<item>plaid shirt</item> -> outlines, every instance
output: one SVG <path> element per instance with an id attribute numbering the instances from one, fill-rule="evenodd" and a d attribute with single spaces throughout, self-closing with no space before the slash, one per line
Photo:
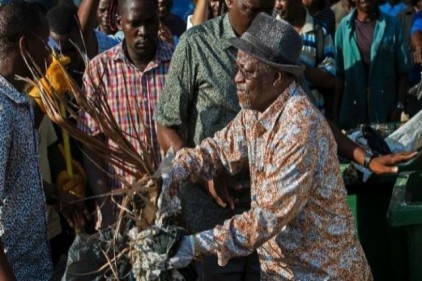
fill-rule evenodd
<path id="1" fill-rule="evenodd" d="M 83 83 L 86 94 L 88 98 L 92 97 L 96 94 L 93 85 L 102 85 L 107 94 L 107 100 L 116 122 L 120 125 L 122 131 L 128 135 L 133 146 L 137 151 L 141 151 L 141 147 L 136 136 L 137 131 L 143 143 L 148 143 L 155 153 L 157 160 L 159 160 L 160 150 L 156 135 L 156 127 L 153 119 L 153 115 L 156 103 L 161 93 L 164 84 L 165 76 L 168 70 L 174 47 L 160 40 L 157 49 L 155 57 L 142 72 L 129 60 L 124 51 L 125 47 L 125 41 L 111 49 L 102 53 L 93 59 L 88 66 L 84 76 Z M 97 135 L 101 133 L 101 129 L 95 121 L 87 114 L 82 112 L 81 117 L 83 124 L 79 124 L 81 128 L 93 135 Z M 128 183 L 132 183 L 134 179 L 116 167 L 113 167 L 114 171 L 118 175 L 124 176 Z M 116 188 L 120 187 L 120 183 L 113 181 L 109 183 L 112 188 Z M 109 146 L 116 146 L 110 139 L 108 141 Z M 134 127 L 132 120 L 140 126 Z M 139 114 L 135 114 L 138 110 Z"/>

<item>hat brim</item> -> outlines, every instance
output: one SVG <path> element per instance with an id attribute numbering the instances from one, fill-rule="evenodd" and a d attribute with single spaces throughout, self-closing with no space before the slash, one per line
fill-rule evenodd
<path id="1" fill-rule="evenodd" d="M 266 59 L 266 58 L 259 54 L 260 53 L 256 51 L 257 48 L 248 42 L 239 38 L 233 38 L 229 39 L 230 44 L 236 48 L 244 52 L 273 67 L 282 71 L 298 76 L 302 74 L 305 68 L 303 65 L 295 64 L 283 64 L 275 63 Z"/>

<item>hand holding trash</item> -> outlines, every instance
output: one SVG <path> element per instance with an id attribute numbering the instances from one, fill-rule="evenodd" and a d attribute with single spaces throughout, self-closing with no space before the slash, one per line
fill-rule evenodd
<path id="1" fill-rule="evenodd" d="M 59 200 L 62 214 L 66 218 L 68 222 L 71 227 L 80 228 L 84 226 L 86 221 L 90 219 L 90 216 L 83 202 L 75 203 L 71 202 L 85 197 L 85 193 L 87 181 L 87 177 L 85 172 L 81 165 L 76 161 L 72 159 L 72 164 L 75 176 L 71 177 L 66 170 L 59 173 L 56 184 L 58 188 L 59 192 Z"/>
<path id="2" fill-rule="evenodd" d="M 194 235 L 190 235 L 188 236 L 184 236 L 180 243 L 175 255 L 170 258 L 168 262 L 168 269 L 178 269 L 187 267 L 195 258 L 201 255 L 199 248 L 199 247 L 196 246 L 196 241 Z"/>

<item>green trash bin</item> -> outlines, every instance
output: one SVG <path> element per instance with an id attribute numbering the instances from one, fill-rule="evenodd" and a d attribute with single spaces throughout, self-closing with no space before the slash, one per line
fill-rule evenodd
<path id="1" fill-rule="evenodd" d="M 407 244 L 410 276 L 410 280 L 414 281 L 418 281 L 422 280 L 422 171 L 400 174 L 395 183 L 392 195 L 387 214 L 387 221 L 391 226 L 405 229 L 407 238 Z"/>

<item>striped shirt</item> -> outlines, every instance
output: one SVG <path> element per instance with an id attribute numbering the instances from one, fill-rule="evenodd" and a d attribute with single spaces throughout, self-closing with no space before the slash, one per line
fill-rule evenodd
<path id="1" fill-rule="evenodd" d="M 335 76 L 335 51 L 333 39 L 324 27 L 319 23 L 315 22 L 314 17 L 312 17 L 306 8 L 306 18 L 305 23 L 301 31 L 299 32 L 303 40 L 303 45 L 300 57 L 300 62 L 308 67 L 316 67 L 323 68 L 332 75 Z M 310 83 L 308 81 L 307 85 L 317 107 L 322 111 L 324 107 L 324 102 L 322 94 Z M 322 39 L 323 42 L 318 42 Z"/>
<path id="2" fill-rule="evenodd" d="M 165 79 L 169 66 L 173 51 L 173 46 L 165 42 L 160 40 L 157 49 L 155 57 L 142 72 L 133 64 L 125 54 L 125 41 L 111 49 L 102 53 L 93 59 L 89 64 L 85 73 L 83 81 L 86 94 L 88 98 L 93 98 L 96 93 L 93 85 L 102 85 L 106 93 L 106 97 L 108 104 L 117 123 L 128 137 L 132 145 L 137 151 L 141 151 L 141 145 L 139 141 L 149 145 L 152 149 L 156 157 L 156 161 L 159 161 L 160 155 L 159 145 L 157 140 L 155 123 L 153 119 L 153 115 L 156 103 L 161 94 Z M 101 129 L 92 117 L 85 113 L 80 114 L 84 123 L 79 125 L 83 129 L 93 135 L 98 135 L 102 133 Z M 124 177 L 129 184 L 133 183 L 133 178 L 116 167 L 113 167 L 116 174 Z M 117 188 L 122 185 L 114 180 L 110 182 L 111 188 Z M 109 146 L 116 146 L 113 142 L 108 140 Z M 133 126 L 134 122 L 138 126 Z"/>

